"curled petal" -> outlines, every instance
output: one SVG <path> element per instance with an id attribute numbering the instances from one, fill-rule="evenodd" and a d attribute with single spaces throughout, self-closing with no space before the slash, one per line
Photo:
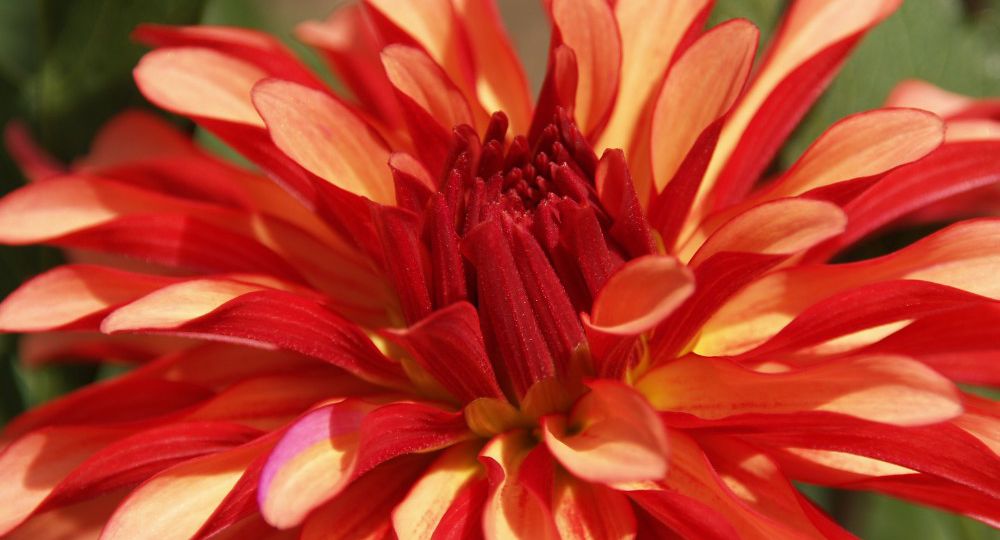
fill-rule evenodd
<path id="1" fill-rule="evenodd" d="M 590 482 L 609 483 L 659 480 L 666 474 L 667 460 L 667 438 L 660 420 L 648 402 L 632 389 L 616 382 L 602 381 L 591 383 L 591 390 L 575 404 L 567 419 L 550 415 L 542 420 L 545 442 L 549 450 L 564 467 L 576 476 Z"/>
<path id="2" fill-rule="evenodd" d="M 692 293 L 694 288 L 693 277 L 689 270 L 672 257 L 651 255 L 630 261 L 609 278 L 596 297 L 590 320 L 590 326 L 602 332 L 619 335 L 636 335 L 654 327 L 671 313 Z"/>

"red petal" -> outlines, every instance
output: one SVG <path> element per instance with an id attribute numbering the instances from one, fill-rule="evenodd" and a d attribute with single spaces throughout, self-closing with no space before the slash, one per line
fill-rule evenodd
<path id="1" fill-rule="evenodd" d="M 922 160 L 894 171 L 855 199 L 844 208 L 850 222 L 846 232 L 828 245 L 819 248 L 809 256 L 814 260 L 827 257 L 898 218 L 908 213 L 950 196 L 979 187 L 995 183 L 1000 179 L 1000 165 L 991 157 L 1000 151 L 1000 141 L 972 141 L 946 144 Z"/>
<path id="2" fill-rule="evenodd" d="M 614 221 L 608 233 L 632 258 L 654 253 L 654 240 L 631 178 L 624 153 L 617 149 L 608 149 L 602 157 L 595 175 L 595 183 L 602 205 Z"/>
<path id="3" fill-rule="evenodd" d="M 876 283 L 834 295 L 812 306 L 803 312 L 771 339 L 757 347 L 740 355 L 740 359 L 759 358 L 766 355 L 785 354 L 856 332 L 894 322 L 919 318 L 946 312 L 954 312 L 959 308 L 990 302 L 986 299 L 957 289 L 926 282 L 901 280 Z M 932 335 L 941 336 L 941 329 L 933 329 Z M 838 349 L 849 345 L 841 344 Z"/>
<path id="4" fill-rule="evenodd" d="M 440 456 L 413 485 L 406 496 L 392 512 L 392 523 L 396 533 L 418 540 L 439 539 L 453 529 L 466 529 L 449 519 L 445 519 L 453 507 L 467 502 L 475 485 L 486 481 L 481 476 L 482 470 L 477 459 L 480 443 L 474 441 L 467 444 L 458 445 L 442 452 Z M 477 530 L 481 527 L 479 515 L 472 514 L 467 521 Z"/>
<path id="5" fill-rule="evenodd" d="M 401 45 L 390 45 L 381 52 L 382 63 L 400 101 L 414 143 L 424 163 L 433 175 L 439 175 L 443 170 L 452 138 L 451 134 L 454 127 L 462 124 L 475 125 L 470 107 L 462 93 L 435 62 L 421 50 Z"/>
<path id="6" fill-rule="evenodd" d="M 257 430 L 236 424 L 216 422 L 184 422 L 146 430 L 116 442 L 102 449 L 90 457 L 63 479 L 43 503 L 42 508 L 52 508 L 91 498 L 118 488 L 136 484 L 170 466 L 207 454 L 215 453 L 247 442 L 260 434 Z"/>
<path id="7" fill-rule="evenodd" d="M 517 394 L 522 397 L 534 382 L 555 376 L 555 367 L 548 348 L 541 345 L 547 341 L 540 329 L 528 293 L 519 273 L 510 244 L 497 221 L 487 221 L 477 226 L 464 237 L 462 250 L 476 270 L 480 314 L 488 341 L 492 339 L 504 361 L 502 365 L 506 372 L 499 377 L 509 377 Z"/>
<path id="8" fill-rule="evenodd" d="M 416 360 L 430 375 L 463 403 L 482 397 L 504 397 L 495 377 L 482 337 L 479 318 L 474 307 L 466 302 L 460 302 L 434 312 L 427 318 L 404 330 L 394 332 L 390 335 L 401 342 L 414 356 Z"/>
<path id="9" fill-rule="evenodd" d="M 380 65 L 378 54 L 382 47 L 381 39 L 369 21 L 363 7 L 359 4 L 349 4 L 336 9 L 325 22 L 306 21 L 295 28 L 295 35 L 302 41 L 320 50 L 326 58 L 331 68 L 350 90 L 365 109 L 384 123 L 394 127 L 400 120 L 402 114 L 389 81 Z"/>
<path id="10" fill-rule="evenodd" d="M 422 472 L 428 460 L 423 456 L 408 456 L 381 465 L 356 480 L 335 498 L 311 513 L 302 525 L 301 540 L 335 540 L 378 539 L 392 537 L 391 512 L 404 498 L 408 490 Z M 413 531 L 401 531 L 406 536 Z"/>
<path id="11" fill-rule="evenodd" d="M 405 379 L 400 367 L 383 356 L 359 327 L 345 320 L 315 301 L 301 296 L 250 284 L 212 280 L 195 280 L 162 289 L 113 312 L 102 324 L 104 332 L 150 332 L 205 337 L 270 347 L 279 347 L 324 360 L 354 373 L 362 378 L 390 385 L 399 384 Z"/>
<path id="12" fill-rule="evenodd" d="M 231 491 L 253 460 L 266 450 L 270 440 L 266 437 L 236 448 L 183 462 L 152 477 L 129 495 L 107 523 L 102 533 L 102 538 L 115 539 L 128 539 L 150 535 L 160 538 L 188 538 L 194 535 Z"/>

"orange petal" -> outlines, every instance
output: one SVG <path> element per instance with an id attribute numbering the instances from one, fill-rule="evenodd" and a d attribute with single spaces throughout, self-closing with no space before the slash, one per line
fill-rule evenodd
<path id="1" fill-rule="evenodd" d="M 995 299 L 1000 298 L 1000 281 L 990 278 L 1000 271 L 1000 257 L 996 248 L 1000 240 L 1000 220 L 963 221 L 895 253 L 879 258 L 849 264 L 800 267 L 770 274 L 751 284 L 736 295 L 703 326 L 701 335 L 693 350 L 699 355 L 712 356 L 737 354 L 758 345 L 778 332 L 797 315 L 813 304 L 836 293 L 876 282 L 897 279 L 913 279 L 934 282 Z"/>
<path id="2" fill-rule="evenodd" d="M 233 122 L 260 127 L 265 125 L 251 103 L 250 91 L 255 83 L 267 76 L 265 72 L 248 63 L 210 49 L 193 47 L 181 47 L 155 50 L 144 55 L 133 72 L 136 82 L 143 95 L 157 106 L 178 114 Z"/>
<path id="3" fill-rule="evenodd" d="M 393 204 L 395 199 L 391 175 L 388 166 L 389 152 L 370 128 L 347 107 L 326 93 L 287 81 L 271 79 L 257 84 L 252 91 L 253 104 L 266 123 L 273 142 L 286 154 L 312 173 L 345 190 L 363 196 L 383 204 Z"/>
<path id="4" fill-rule="evenodd" d="M 728 360 L 692 357 L 667 362 L 647 373 L 635 386 L 658 410 L 687 413 L 706 420 L 717 420 L 740 414 L 790 414 L 814 411 L 834 412 L 868 420 L 904 426 L 924 425 L 953 418 L 963 411 L 955 386 L 946 379 L 921 363 L 904 357 L 884 355 L 835 360 L 806 368 L 780 373 L 764 373 L 753 371 Z"/>
<path id="5" fill-rule="evenodd" d="M 0 535 L 5 534 L 26 519 L 64 477 L 97 450 L 128 434 L 128 429 L 91 427 L 56 426 L 41 429 L 27 434 L 14 441 L 0 453 L 0 475 L 4 479 L 0 486 L 0 499 L 5 502 L 0 510 Z"/>
<path id="6" fill-rule="evenodd" d="M 635 538 L 637 525 L 631 505 L 626 496 L 608 487 L 579 480 L 568 474 L 557 473 L 553 489 L 553 509 L 556 525 L 562 538 L 593 540 L 612 539 L 629 540 Z"/>
<path id="7" fill-rule="evenodd" d="M 846 216 L 838 206 L 824 201 L 796 198 L 788 198 L 764 203 L 738 215 L 718 229 L 712 236 L 708 238 L 691 260 L 690 264 L 695 267 L 717 253 L 727 252 L 756 253 L 774 255 L 789 255 L 802 252 L 842 232 L 846 225 Z"/>
<path id="8" fill-rule="evenodd" d="M 492 439 L 480 453 L 480 460 L 486 468 L 490 483 L 490 492 L 482 517 L 483 529 L 486 540 L 503 540 L 511 538 L 532 538 L 540 540 L 557 540 L 559 536 L 547 502 L 542 499 L 537 492 L 527 487 L 520 473 L 522 464 L 531 451 L 532 443 L 529 435 L 523 431 L 510 431 Z"/>
<path id="9" fill-rule="evenodd" d="M 558 32 L 562 43 L 572 49 L 576 59 L 579 77 L 575 102 L 575 118 L 583 133 L 587 135 L 592 134 L 606 122 L 618 92 L 621 58 L 621 40 L 613 12 L 606 0 L 552 0 L 550 8 L 555 27 L 554 31 Z"/>
<path id="10" fill-rule="evenodd" d="M 650 255 L 630 261 L 609 278 L 597 295 L 590 319 L 590 326 L 602 332 L 620 335 L 636 335 L 654 327 L 676 309 L 694 291 L 694 279 L 689 270 L 671 256 Z"/>
<path id="11" fill-rule="evenodd" d="M 622 38 L 622 58 L 619 94 L 629 98 L 617 100 L 608 123 L 601 135 L 597 148 L 599 155 L 602 148 L 612 148 L 631 149 L 633 139 L 640 136 L 636 125 L 651 100 L 657 85 L 662 79 L 670 63 L 682 44 L 683 39 L 697 30 L 697 25 L 707 13 L 710 2 L 706 0 L 694 0 L 682 2 L 650 2 L 643 0 L 619 0 L 614 7 L 614 13 Z"/>
<path id="12" fill-rule="evenodd" d="M 172 279 L 120 271 L 115 269 L 86 265 L 70 265 L 57 268 L 34 278 L 24 284 L 0 303 L 0 329 L 7 332 L 31 332 L 57 328 L 73 324 L 118 305 L 134 300 L 170 283 Z"/>
<path id="13" fill-rule="evenodd" d="M 413 100 L 443 127 L 450 132 L 452 127 L 461 124 L 474 125 L 469 105 L 462 95 L 434 61 L 419 49 L 400 45 L 390 45 L 382 51 L 381 58 L 390 81 L 399 92 Z"/>
<path id="14" fill-rule="evenodd" d="M 476 127 L 483 128 L 488 118 L 478 102 L 471 71 L 470 42 L 465 40 L 464 30 L 459 23 L 453 3 L 448 0 L 427 0 L 419 2 L 397 2 L 390 0 L 366 0 L 366 4 L 377 26 L 392 44 L 418 45 L 433 62 L 443 70 L 468 102 L 477 120 Z M 378 18 L 383 16 L 394 28 L 386 28 L 384 22 Z"/>
<path id="15" fill-rule="evenodd" d="M 908 80 L 900 83 L 893 89 L 886 101 L 886 107 L 909 107 L 926 110 L 950 121 L 958 118 L 967 119 L 983 118 L 995 116 L 1000 107 L 1000 99 L 990 98 L 980 100 L 945 90 L 924 81 L 916 80 Z"/>
<path id="16" fill-rule="evenodd" d="M 4 536 L 5 540 L 23 540 L 56 539 L 60 540 L 98 538 L 105 524 L 128 490 L 125 488 L 77 503 L 52 509 L 36 515 L 8 534 Z"/>
<path id="17" fill-rule="evenodd" d="M 876 175 L 921 158 L 939 146 L 943 140 L 945 126 L 936 115 L 913 109 L 880 109 L 847 117 L 831 127 L 815 141 L 790 170 L 767 193 L 769 198 L 787 197 L 801 194 L 813 189 L 846 180 Z"/>
<path id="18" fill-rule="evenodd" d="M 829 50 L 841 57 L 846 55 L 852 40 L 888 16 L 901 4 L 903 0 L 799 0 L 793 3 L 767 56 L 767 61 L 755 76 L 745 96 L 737 106 L 720 136 L 718 146 L 699 192 L 699 201 L 695 209 L 698 216 L 705 210 L 705 198 L 713 189 L 727 162 L 737 147 L 756 142 L 743 140 L 744 133 L 772 93 L 782 82 L 794 78 L 798 69 L 817 55 Z M 793 104 L 804 113 L 810 100 L 808 95 L 797 96 L 801 103 Z M 822 70 L 817 76 L 834 74 L 837 63 L 829 66 L 817 65 Z M 754 179 L 746 176 L 751 171 L 742 166 L 740 178 L 733 180 L 743 184 Z M 784 137 L 783 129 L 791 130 L 793 118 L 785 118 L 785 126 L 779 133 L 772 133 L 773 137 Z M 809 81 L 802 84 L 823 88 L 823 81 Z M 759 156 L 766 161 L 770 159 L 769 155 Z M 829 64 L 833 57 L 822 59 Z M 731 190 L 737 186 L 725 186 Z"/>
<path id="19" fill-rule="evenodd" d="M 399 536 L 417 540 L 431 540 L 442 518 L 451 506 L 456 497 L 482 470 L 477 458 L 479 445 L 474 443 L 455 446 L 447 450 L 428 468 L 402 501 L 392 512 L 392 521 L 394 529 Z"/>
<path id="20" fill-rule="evenodd" d="M 229 493 L 254 459 L 264 452 L 273 439 L 263 438 L 239 447 L 181 463 L 158 474 L 133 491 L 118 508 L 106 525 L 101 536 L 102 540 L 129 539 L 148 537 L 167 539 L 189 539 L 199 530 Z"/>
<path id="21" fill-rule="evenodd" d="M 621 383 L 601 380 L 590 384 L 591 390 L 574 405 L 568 419 L 560 416 L 550 416 L 543 419 L 544 440 L 549 450 L 564 467 L 576 476 L 588 481 L 601 483 L 634 482 L 660 479 L 666 474 L 667 460 L 667 441 L 663 426 L 657 414 L 643 396 Z"/>
<path id="22" fill-rule="evenodd" d="M 112 333 L 140 329 L 144 330 L 171 329 L 209 313 L 231 300 L 245 294 L 267 288 L 261 285 L 217 279 L 196 279 L 165 287 L 118 309 L 104 319 L 101 328 L 104 333 Z"/>
<path id="23" fill-rule="evenodd" d="M 657 98 L 652 120 L 651 147 L 653 174 L 656 191 L 660 191 L 673 177 L 703 131 L 717 120 L 727 114 L 744 89 L 757 48 L 759 32 L 754 25 L 744 20 L 733 20 L 717 27 L 704 35 L 689 48 L 671 69 Z"/>
<path id="24" fill-rule="evenodd" d="M 478 99 L 487 112 L 502 111 L 509 117 L 511 132 L 516 133 L 525 133 L 529 126 L 532 105 L 525 73 L 504 28 L 495 3 L 491 0 L 451 0 L 460 21 L 465 24 L 475 67 L 475 86 Z"/>

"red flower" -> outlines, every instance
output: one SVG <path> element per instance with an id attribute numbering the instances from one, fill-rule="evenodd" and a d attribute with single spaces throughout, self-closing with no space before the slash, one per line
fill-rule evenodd
<path id="1" fill-rule="evenodd" d="M 787 171 L 753 189 L 779 147 L 865 31 L 892 12 L 899 1 L 798 0 L 760 66 L 752 70 L 759 34 L 741 19 L 703 31 L 710 2 L 550 1 L 553 35 L 546 80 L 535 104 L 492 4 L 485 0 L 368 1 L 301 28 L 301 38 L 321 49 L 357 100 L 336 97 L 271 37 L 241 29 L 142 27 L 136 37 L 157 47 L 135 69 L 138 86 L 153 103 L 193 119 L 257 164 L 266 177 L 217 161 L 150 116 L 127 112 L 101 132 L 89 157 L 67 171 L 38 152 L 15 128 L 10 144 L 36 182 L 0 200 L 0 240 L 10 244 L 45 243 L 67 248 L 75 262 L 27 282 L 0 305 L 0 327 L 11 332 L 45 332 L 25 341 L 30 363 L 82 357 L 136 362 L 135 371 L 32 410 L 7 426 L 0 462 L 0 531 L 23 537 L 97 534 L 105 538 L 280 537 L 288 530 L 304 538 L 621 538 L 625 537 L 760 538 L 839 537 L 848 535 L 799 493 L 789 480 L 889 493 L 999 524 L 998 413 L 995 402 L 965 394 L 952 383 L 998 384 L 1000 221 L 963 221 L 889 256 L 837 266 L 823 262 L 873 231 L 903 219 L 952 217 L 983 210 L 960 196 L 989 188 L 1000 177 L 997 101 L 976 102 L 909 82 L 893 95 L 893 107 L 857 114 L 833 126 Z"/>

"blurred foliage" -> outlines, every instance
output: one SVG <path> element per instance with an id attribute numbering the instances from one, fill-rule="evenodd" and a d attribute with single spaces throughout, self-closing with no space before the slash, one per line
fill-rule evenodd
<path id="1" fill-rule="evenodd" d="M 279 35 L 333 86 L 338 86 L 315 53 L 292 38 L 294 23 L 307 18 L 322 18 L 341 0 L 0 0 L 0 121 L 24 119 L 43 146 L 64 161 L 85 152 L 95 130 L 115 112 L 130 106 L 145 106 L 132 84 L 131 70 L 143 49 L 129 40 L 130 31 L 139 22 L 228 24 L 258 28 Z M 848 114 L 877 107 L 900 79 L 921 78 L 951 90 L 974 95 L 1000 95 L 1000 0 L 907 0 L 901 10 L 866 38 L 831 87 L 810 112 L 778 159 L 779 166 L 786 166 L 829 125 Z M 969 520 L 870 494 L 848 494 L 801 485 L 804 492 L 863 538 L 880 539 L 912 538 L 1000 538 L 994 530 Z M 98 374 L 94 368 L 73 366 L 28 370 L 17 365 L 15 336 L 0 336 L 0 424 L 16 413 L 93 380 Z M 549 30 L 537 2 L 526 0 L 498 0 L 536 90 L 543 74 Z M 0 249 L 0 298 L 24 280 L 55 264 L 60 258 L 54 250 L 37 248 Z M 746 17 L 761 27 L 764 40 L 773 33 L 785 0 L 718 0 L 710 24 L 736 17 Z M 0 153 L 0 194 L 23 182 L 6 153 Z M 926 233 L 925 229 L 909 235 L 878 238 L 860 249 L 886 252 Z M 213 137 L 198 131 L 197 139 L 213 150 L 230 157 L 234 154 Z"/>

